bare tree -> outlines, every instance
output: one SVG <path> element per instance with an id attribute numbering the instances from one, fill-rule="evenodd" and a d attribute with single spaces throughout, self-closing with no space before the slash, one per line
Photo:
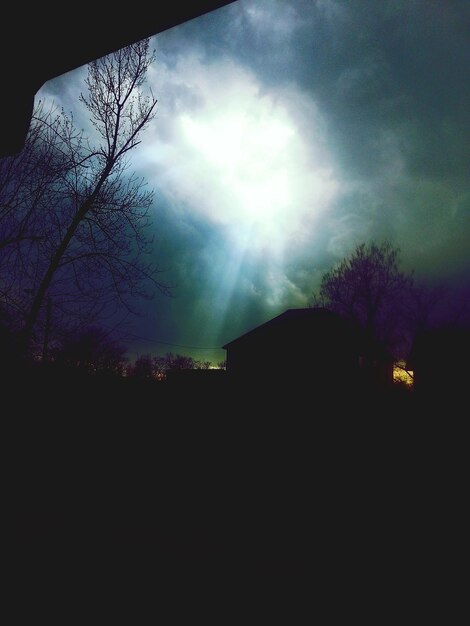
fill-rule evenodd
<path id="1" fill-rule="evenodd" d="M 408 312 L 410 324 L 416 333 L 432 329 L 448 327 L 462 328 L 470 326 L 470 297 L 467 290 L 447 285 L 436 285 L 432 286 L 416 285 L 410 304 Z"/>
<path id="2" fill-rule="evenodd" d="M 157 379 L 157 369 L 155 368 L 154 359 L 150 354 L 144 354 L 137 357 L 134 364 L 128 368 L 128 377 L 132 377 L 141 380 L 153 380 Z"/>
<path id="3" fill-rule="evenodd" d="M 153 357 L 149 354 L 142 355 L 137 358 L 133 366 L 129 368 L 129 375 L 138 378 L 151 378 L 159 380 L 165 379 L 167 372 L 171 371 L 180 370 L 210 369 L 211 363 L 207 361 L 196 360 L 189 356 L 170 353 L 163 355 Z"/>
<path id="4" fill-rule="evenodd" d="M 59 212 L 63 202 L 57 191 L 58 183 L 62 179 L 66 163 L 61 147 L 66 129 L 63 125 L 64 119 L 56 108 L 45 109 L 44 104 L 40 102 L 35 108 L 24 148 L 19 154 L 0 160 L 0 298 L 3 306 L 19 320 L 25 318 L 40 271 L 41 247 L 44 243 L 53 224 L 47 224 L 47 218 Z"/>
<path id="5" fill-rule="evenodd" d="M 399 269 L 398 262 L 399 249 L 393 247 L 388 241 L 379 245 L 374 243 L 360 245 L 334 268 L 324 274 L 319 291 L 312 300 L 312 306 L 325 306 L 357 323 L 363 328 L 370 339 L 384 343 L 396 355 L 404 350 L 405 333 L 403 312 L 413 285 L 413 277 Z"/>
<path id="6" fill-rule="evenodd" d="M 166 365 L 166 370 L 177 370 L 198 369 L 196 361 L 191 357 L 179 354 L 167 353 L 164 358 Z"/>
<path id="7" fill-rule="evenodd" d="M 90 327 L 77 333 L 72 333 L 55 353 L 54 360 L 56 364 L 80 370 L 90 374 L 109 374 L 119 376 L 123 375 L 126 358 L 126 348 L 110 337 L 108 333 L 99 327 Z"/>
<path id="8" fill-rule="evenodd" d="M 206 370 L 211 369 L 212 365 L 213 364 L 209 361 L 205 361 L 201 359 L 202 360 L 195 360 L 194 363 L 194 369 L 201 369 Z"/>
<path id="9" fill-rule="evenodd" d="M 155 114 L 156 100 L 151 93 L 145 95 L 143 89 L 147 69 L 155 58 L 149 51 L 149 40 L 142 40 L 90 64 L 86 81 L 88 92 L 81 95 L 81 101 L 89 112 L 95 130 L 96 142 L 87 141 L 75 128 L 73 120 L 62 111 L 57 119 L 37 119 L 37 127 L 47 139 L 45 127 L 54 140 L 49 152 L 52 166 L 44 165 L 50 176 L 44 189 L 51 200 L 39 213 L 34 202 L 22 201 L 24 215 L 31 213 L 25 223 L 32 224 L 31 232 L 23 226 L 3 236 L 4 245 L 11 248 L 10 240 L 21 237 L 23 252 L 15 257 L 24 260 L 21 277 L 15 275 L 16 294 L 21 294 L 21 307 L 24 311 L 23 338 L 26 346 L 30 343 L 37 328 L 45 325 L 46 301 L 50 299 L 53 306 L 53 317 L 82 317 L 88 321 L 99 315 L 110 314 L 115 306 L 124 306 L 131 310 L 134 296 L 151 297 L 156 289 L 168 294 L 169 288 L 159 280 L 159 273 L 151 261 L 144 259 L 152 240 L 148 237 L 149 209 L 154 195 L 145 188 L 144 181 L 127 171 L 129 152 L 139 144 L 141 134 Z M 32 257 L 24 254 L 24 243 L 33 236 L 35 245 Z"/>

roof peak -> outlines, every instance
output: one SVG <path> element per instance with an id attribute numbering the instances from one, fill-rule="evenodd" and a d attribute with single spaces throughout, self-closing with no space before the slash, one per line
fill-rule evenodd
<path id="1" fill-rule="evenodd" d="M 225 350 L 229 345 L 242 339 L 251 334 L 274 324 L 287 318 L 305 318 L 310 316 L 325 315 L 325 314 L 332 317 L 340 317 L 339 315 L 330 310 L 325 307 L 300 307 L 296 308 L 291 308 L 287 309 L 278 315 L 255 327 L 243 334 L 222 346 Z"/>

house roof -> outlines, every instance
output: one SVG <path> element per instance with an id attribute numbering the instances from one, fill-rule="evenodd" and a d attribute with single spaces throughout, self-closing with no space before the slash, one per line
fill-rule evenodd
<path id="1" fill-rule="evenodd" d="M 272 319 L 254 328 L 222 346 L 226 350 L 235 345 L 249 344 L 251 340 L 270 340 L 275 332 L 282 329 L 290 334 L 293 329 L 301 331 L 311 330 L 310 322 L 315 321 L 315 332 L 320 332 L 320 337 L 323 332 L 333 332 L 344 339 L 346 335 L 353 341 L 360 352 L 365 352 L 381 360 L 392 361 L 392 356 L 383 344 L 368 337 L 363 329 L 356 323 L 326 308 L 320 307 L 314 308 L 303 308 L 289 309 Z"/>
<path id="2" fill-rule="evenodd" d="M 325 320 L 338 322 L 343 324 L 347 321 L 337 314 L 325 308 L 319 307 L 314 308 L 303 308 L 289 309 L 272 319 L 254 328 L 222 346 L 223 349 L 227 349 L 228 347 L 238 343 L 248 341 L 253 337 L 257 337 L 269 333 L 276 328 L 290 326 L 295 323 L 304 323 L 309 320 Z"/>

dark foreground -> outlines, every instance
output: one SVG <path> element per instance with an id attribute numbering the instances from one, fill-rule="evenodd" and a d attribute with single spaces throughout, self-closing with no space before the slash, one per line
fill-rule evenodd
<path id="1" fill-rule="evenodd" d="M 177 594 L 180 609 L 192 591 L 209 603 L 225 591 L 260 594 L 261 589 L 292 589 L 311 598 L 315 606 L 326 602 L 333 613 L 353 603 L 389 607 L 392 597 L 417 596 L 448 584 L 455 590 L 462 581 L 456 573 L 461 547 L 466 496 L 467 446 L 466 411 L 444 398 L 429 401 L 404 393 L 364 394 L 276 389 L 245 390 L 228 384 L 198 388 L 76 379 L 31 379 L 27 383 L 10 378 L 4 390 L 2 414 L 7 452 L 8 483 L 13 500 L 15 566 L 19 572 L 18 585 L 26 597 L 62 597 L 78 591 L 137 587 L 144 594 Z"/>

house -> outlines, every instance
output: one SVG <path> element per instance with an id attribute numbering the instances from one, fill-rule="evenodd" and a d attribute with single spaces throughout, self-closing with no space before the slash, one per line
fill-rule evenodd
<path id="1" fill-rule="evenodd" d="M 458 395 L 467 394 L 470 381 L 470 330 L 465 328 L 448 327 L 442 328 L 428 329 L 417 333 L 413 342 L 407 366 L 414 371 L 414 388 L 417 393 L 425 395 L 442 395 L 446 393 L 450 393 Z"/>
<path id="2" fill-rule="evenodd" d="M 391 383 L 393 363 L 387 352 L 375 342 L 367 341 L 364 333 L 358 326 L 341 316 L 325 308 L 290 309 L 223 346 L 227 354 L 227 371 L 231 378 L 248 383 L 262 383 L 303 386 L 307 385 L 322 388 L 366 384 L 381 387 Z"/>

